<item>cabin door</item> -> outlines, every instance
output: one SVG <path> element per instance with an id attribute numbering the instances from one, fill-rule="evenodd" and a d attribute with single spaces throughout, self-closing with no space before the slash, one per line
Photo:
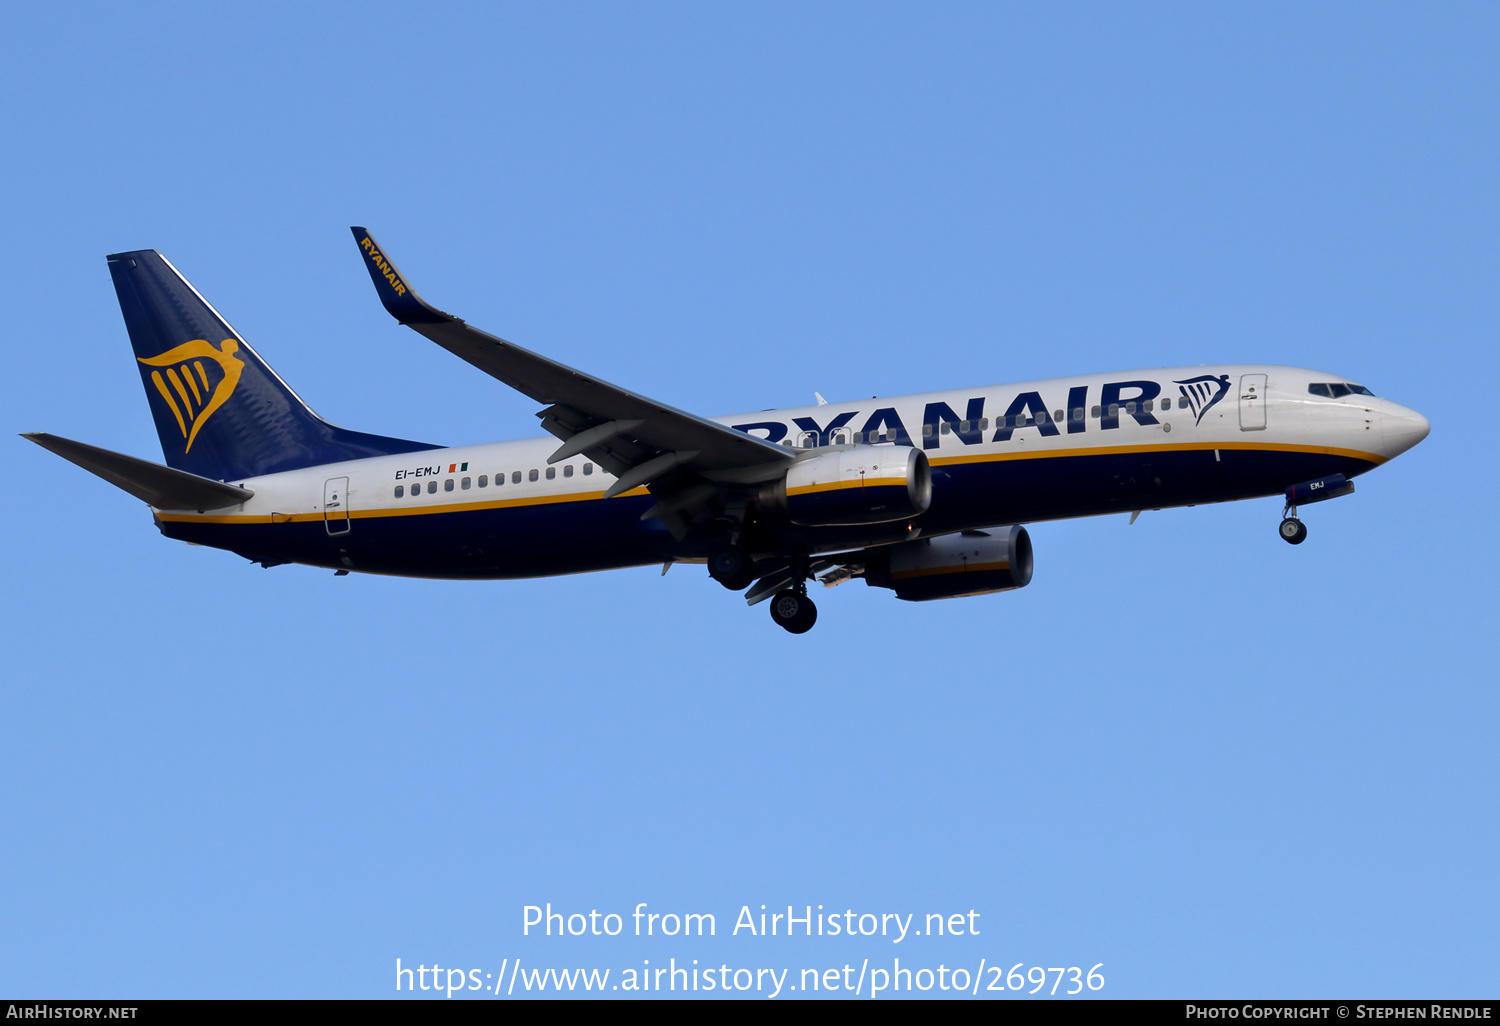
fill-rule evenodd
<path id="1" fill-rule="evenodd" d="M 1242 430 L 1264 430 L 1266 426 L 1266 389 L 1267 375 L 1263 373 L 1241 375 L 1239 406 L 1240 425 Z"/>
<path id="2" fill-rule="evenodd" d="M 324 500 L 323 504 L 326 530 L 329 535 L 341 535 L 349 532 L 350 526 L 347 494 L 348 484 L 348 477 L 329 478 L 325 483 Z"/>

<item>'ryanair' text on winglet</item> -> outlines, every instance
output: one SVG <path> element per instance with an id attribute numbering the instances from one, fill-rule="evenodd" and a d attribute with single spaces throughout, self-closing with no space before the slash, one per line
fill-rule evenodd
<path id="1" fill-rule="evenodd" d="M 365 259 L 365 263 L 382 303 L 389 313 L 402 324 L 425 323 L 455 319 L 424 302 L 408 284 L 406 279 L 364 227 L 352 226 L 351 230 Z"/>

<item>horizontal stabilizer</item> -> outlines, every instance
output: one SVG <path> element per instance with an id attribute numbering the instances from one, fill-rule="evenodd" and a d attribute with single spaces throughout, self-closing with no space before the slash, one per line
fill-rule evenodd
<path id="1" fill-rule="evenodd" d="M 27 433 L 22 436 L 87 470 L 155 508 L 207 510 L 236 505 L 252 497 L 253 491 L 101 448 L 45 433 Z"/>

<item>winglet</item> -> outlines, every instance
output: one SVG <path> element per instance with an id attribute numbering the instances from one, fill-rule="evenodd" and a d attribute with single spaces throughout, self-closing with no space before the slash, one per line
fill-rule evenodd
<path id="1" fill-rule="evenodd" d="M 437 309 L 422 300 L 364 227 L 352 226 L 351 230 L 357 242 L 380 299 L 386 310 L 401 324 L 432 323 L 459 320 Z"/>

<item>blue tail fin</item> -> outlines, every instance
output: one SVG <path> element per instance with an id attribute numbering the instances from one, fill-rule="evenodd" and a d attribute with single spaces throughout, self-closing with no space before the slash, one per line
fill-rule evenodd
<path id="1" fill-rule="evenodd" d="M 354 459 L 439 448 L 435 445 L 346 430 L 322 420 L 277 376 L 161 254 L 151 249 L 108 256 L 111 273 L 168 466 L 210 479 L 228 481 Z"/>

